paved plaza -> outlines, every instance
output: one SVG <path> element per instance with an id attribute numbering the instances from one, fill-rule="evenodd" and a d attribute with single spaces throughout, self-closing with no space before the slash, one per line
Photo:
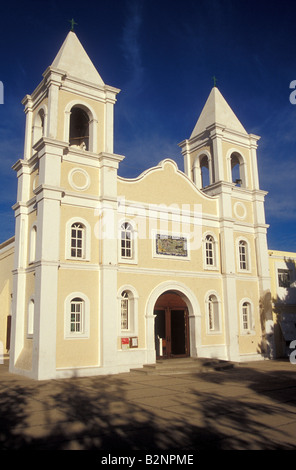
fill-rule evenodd
<path id="1" fill-rule="evenodd" d="M 9 373 L 6 365 L 0 365 L 0 450 L 101 450 L 113 452 L 141 450 L 147 452 L 229 450 L 296 450 L 296 367 L 287 360 L 276 360 L 242 364 L 226 370 L 198 372 L 192 369 L 178 373 L 149 375 L 133 372 L 116 375 L 41 381 L 36 381 Z"/>

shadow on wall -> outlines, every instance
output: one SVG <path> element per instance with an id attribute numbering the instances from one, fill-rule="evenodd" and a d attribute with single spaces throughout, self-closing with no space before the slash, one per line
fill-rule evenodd
<path id="1" fill-rule="evenodd" d="M 287 357 L 291 352 L 290 345 L 291 341 L 296 340 L 296 264 L 294 259 L 286 258 L 285 261 L 285 267 L 277 270 L 277 279 L 278 291 L 276 296 L 272 298 L 273 310 L 275 317 L 274 327 L 275 331 L 275 338 L 277 346 L 277 357 Z"/>
<path id="2" fill-rule="evenodd" d="M 285 261 L 285 267 L 277 270 L 277 279 L 278 293 L 274 298 L 268 290 L 261 296 L 259 305 L 262 334 L 262 339 L 256 351 L 266 357 L 275 358 L 279 358 L 288 357 L 292 351 L 289 347 L 291 341 L 296 340 L 296 265 L 295 260 L 288 258 Z"/>
<path id="3" fill-rule="evenodd" d="M 274 330 L 272 314 L 272 304 L 271 293 L 269 290 L 264 292 L 260 299 L 259 304 L 260 319 L 262 335 L 261 342 L 258 346 L 257 352 L 265 357 L 270 358 L 274 358 L 276 354 L 275 350 L 274 339 Z"/>

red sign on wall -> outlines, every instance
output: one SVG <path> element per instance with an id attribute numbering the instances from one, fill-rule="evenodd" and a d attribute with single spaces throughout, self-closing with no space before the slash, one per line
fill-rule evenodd
<path id="1" fill-rule="evenodd" d="M 128 349 L 129 347 L 129 338 L 121 338 L 121 341 L 122 349 Z"/>

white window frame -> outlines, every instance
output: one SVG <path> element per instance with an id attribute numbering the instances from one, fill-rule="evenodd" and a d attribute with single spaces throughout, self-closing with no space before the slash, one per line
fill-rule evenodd
<path id="1" fill-rule="evenodd" d="M 233 169 L 231 166 L 231 162 L 233 154 L 236 154 L 238 160 L 239 166 L 239 174 L 241 181 L 242 179 L 241 187 L 246 188 L 248 187 L 247 174 L 247 165 L 245 156 L 241 153 L 241 151 L 235 148 L 232 148 L 228 150 L 226 158 L 227 158 L 228 164 L 228 179 L 231 183 L 236 184 L 232 181 L 233 173 Z"/>
<path id="2" fill-rule="evenodd" d="M 118 303 L 118 318 L 119 332 L 119 336 L 123 337 L 128 336 L 138 336 L 138 301 L 139 297 L 137 292 L 133 286 L 129 285 L 122 285 L 118 291 L 117 297 Z M 122 295 L 125 291 L 128 295 L 128 311 L 127 328 L 122 329 L 122 302 L 123 298 Z"/>
<path id="3" fill-rule="evenodd" d="M 207 334 L 213 335 L 217 334 L 221 334 L 222 331 L 221 326 L 221 302 L 217 292 L 213 291 L 211 291 L 207 293 L 205 300 L 205 306 L 207 326 Z M 215 328 L 211 327 L 210 320 L 210 309 L 209 311 L 210 301 L 211 297 L 215 297 L 215 306 L 217 310 L 212 312 L 213 316 L 214 327 Z"/>
<path id="4" fill-rule="evenodd" d="M 30 233 L 30 237 L 29 256 L 29 264 L 34 263 L 36 260 L 37 239 L 37 226 L 36 222 L 31 226 Z"/>
<path id="5" fill-rule="evenodd" d="M 217 240 L 214 234 L 210 232 L 206 232 L 203 237 L 203 255 L 204 269 L 211 270 L 217 270 L 218 268 L 218 245 Z M 213 263 L 212 265 L 207 263 L 207 237 L 211 237 L 212 239 Z"/>
<path id="6" fill-rule="evenodd" d="M 64 335 L 65 339 L 78 339 L 89 338 L 90 326 L 90 303 L 88 297 L 84 294 L 80 292 L 73 292 L 69 294 L 65 300 L 64 309 Z M 71 309 L 72 302 L 76 299 L 81 299 L 82 303 L 81 320 L 81 331 L 71 331 L 71 313 L 75 313 Z"/>
<path id="7" fill-rule="evenodd" d="M 121 219 L 118 225 L 118 254 L 119 262 L 129 264 L 137 264 L 138 262 L 138 236 L 136 226 L 134 222 L 134 221 L 127 219 Z M 132 256 L 128 257 L 122 255 L 122 226 L 125 224 L 129 224 L 131 228 L 131 255 Z"/>
<path id="8" fill-rule="evenodd" d="M 245 238 L 241 237 L 238 237 L 236 242 L 237 246 L 237 266 L 238 272 L 243 273 L 250 273 L 251 271 L 251 262 L 250 249 L 250 245 L 249 241 Z M 240 245 L 242 241 L 245 245 L 246 251 L 245 255 L 246 259 L 246 268 L 242 268 L 241 265 L 241 256 Z"/>
<path id="9" fill-rule="evenodd" d="M 91 243 L 91 231 L 89 223 L 84 219 L 80 217 L 74 217 L 67 221 L 66 228 L 66 243 L 65 252 L 66 250 L 65 256 L 67 260 L 84 261 L 90 261 Z M 71 246 L 72 236 L 72 224 L 81 224 L 84 228 L 84 233 L 82 251 L 82 257 L 78 257 L 72 256 Z"/>
<path id="10" fill-rule="evenodd" d="M 242 335 L 255 334 L 254 313 L 253 303 L 252 303 L 250 299 L 246 298 L 245 298 L 240 301 L 240 307 L 239 305 L 240 311 L 240 319 L 241 333 Z M 248 304 L 248 313 L 247 311 L 248 319 L 248 324 L 246 328 L 245 326 L 245 322 L 244 318 L 245 312 L 244 313 L 245 304 Z"/>
<path id="11" fill-rule="evenodd" d="M 27 338 L 33 338 L 34 332 L 35 306 L 35 302 L 34 297 L 31 297 L 28 303 L 27 316 Z"/>

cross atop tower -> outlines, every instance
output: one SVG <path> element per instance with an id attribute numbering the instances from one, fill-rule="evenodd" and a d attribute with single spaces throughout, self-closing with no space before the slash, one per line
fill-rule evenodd
<path id="1" fill-rule="evenodd" d="M 71 31 L 74 31 L 74 26 L 77 25 L 79 25 L 74 21 L 73 17 L 71 20 L 68 21 L 71 23 Z"/>

